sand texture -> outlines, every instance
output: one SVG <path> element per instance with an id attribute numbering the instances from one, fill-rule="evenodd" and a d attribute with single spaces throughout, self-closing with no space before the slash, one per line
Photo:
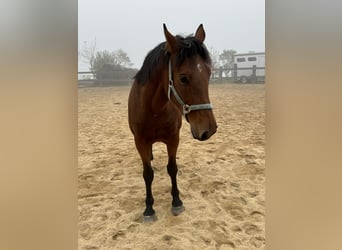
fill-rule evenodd
<path id="1" fill-rule="evenodd" d="M 78 176 L 79 240 L 79 249 L 257 249 L 265 249 L 265 84 L 211 84 L 210 89 L 210 96 L 218 126 L 218 132 L 207 141 L 203 142 L 192 139 L 189 125 L 184 119 L 177 157 L 180 196 L 184 203 L 185 211 L 176 217 L 171 214 L 171 182 L 166 170 L 167 158 L 166 146 L 161 143 L 154 144 L 153 150 L 154 158 L 152 163 L 154 170 L 153 193 L 155 201 L 154 207 L 158 220 L 152 223 L 142 223 L 142 213 L 144 209 L 145 186 L 142 174 L 142 164 L 134 144 L 134 140 L 128 126 L 127 113 L 127 103 L 129 87 L 107 87 L 79 88 L 78 112 L 79 128 L 78 148 L 79 158 Z"/>

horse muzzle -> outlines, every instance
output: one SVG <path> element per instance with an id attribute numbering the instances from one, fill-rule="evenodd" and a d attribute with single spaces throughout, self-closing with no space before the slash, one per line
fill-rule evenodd
<path id="1" fill-rule="evenodd" d="M 208 140 L 211 136 L 215 134 L 217 130 L 217 128 L 216 121 L 213 125 L 209 126 L 209 128 L 208 129 L 204 128 L 200 128 L 202 127 L 200 126 L 199 125 L 197 129 L 196 127 L 198 126 L 193 126 L 191 124 L 191 131 L 193 138 L 199 140 L 199 141 L 203 141 Z"/>

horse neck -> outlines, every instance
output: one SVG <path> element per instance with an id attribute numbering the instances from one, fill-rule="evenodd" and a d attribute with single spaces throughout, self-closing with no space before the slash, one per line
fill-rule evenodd
<path id="1" fill-rule="evenodd" d="M 153 89 L 151 89 L 152 93 L 152 99 L 151 97 L 152 103 L 152 111 L 155 115 L 156 114 L 160 113 L 165 107 L 169 100 L 168 99 L 167 93 L 168 87 L 168 71 L 167 69 L 163 69 L 159 74 L 156 74 L 160 77 L 156 77 L 154 81 L 153 79 L 150 83 Z"/>

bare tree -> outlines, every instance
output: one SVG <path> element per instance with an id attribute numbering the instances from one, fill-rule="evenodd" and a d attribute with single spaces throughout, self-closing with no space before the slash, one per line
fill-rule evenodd
<path id="1" fill-rule="evenodd" d="M 226 68 L 233 68 L 234 66 L 234 56 L 236 53 L 236 51 L 234 50 L 223 50 L 223 52 L 219 55 L 219 59 L 221 63 L 222 66 Z"/>
<path id="2" fill-rule="evenodd" d="M 94 64 L 96 56 L 97 51 L 96 46 L 96 38 L 93 38 L 95 39 L 89 42 L 84 41 L 83 43 L 83 47 L 81 52 L 81 56 L 83 60 L 83 62 L 87 63 L 90 67 L 90 71 L 94 71 Z"/>
<path id="3" fill-rule="evenodd" d="M 111 52 L 107 50 L 101 51 L 97 51 L 96 44 L 96 38 L 93 38 L 95 39 L 89 42 L 83 42 L 83 46 L 81 52 L 79 52 L 81 57 L 85 63 L 89 64 L 89 70 L 93 71 L 95 75 L 96 71 L 97 71 L 101 69 L 104 64 L 111 64 L 115 65 L 119 67 L 129 67 L 133 65 L 130 60 L 126 52 L 121 49 L 119 49 L 113 52 Z"/>
<path id="4" fill-rule="evenodd" d="M 219 51 L 215 50 L 212 46 L 209 51 L 211 57 L 212 63 L 212 68 L 215 69 L 219 69 L 220 65 L 219 58 Z M 218 72 L 219 71 L 216 70 L 212 71 L 212 77 L 218 77 L 219 75 L 218 76 Z"/>
<path id="5" fill-rule="evenodd" d="M 133 65 L 130 60 L 126 52 L 121 49 L 119 49 L 114 52 L 114 60 L 115 58 L 114 64 L 119 65 L 125 67 L 131 67 Z"/>
<path id="6" fill-rule="evenodd" d="M 125 52 L 121 49 L 118 50 L 113 52 L 107 51 L 109 50 L 100 51 L 96 52 L 96 53 L 92 61 L 92 70 L 96 72 L 100 70 L 105 64 L 110 64 L 115 65 L 118 69 L 126 67 L 133 65 L 132 64 L 126 52 Z"/>

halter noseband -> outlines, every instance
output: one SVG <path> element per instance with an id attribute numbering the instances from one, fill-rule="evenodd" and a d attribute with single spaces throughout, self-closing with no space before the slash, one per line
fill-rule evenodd
<path id="1" fill-rule="evenodd" d="M 197 110 L 209 109 L 213 109 L 213 108 L 212 104 L 208 103 L 209 104 L 203 104 L 189 105 L 184 103 L 184 102 L 178 94 L 173 84 L 172 73 L 171 58 L 169 61 L 169 80 L 168 97 L 170 101 L 171 95 L 171 90 L 179 104 L 182 106 L 183 110 L 183 115 L 185 116 L 192 111 Z"/>

